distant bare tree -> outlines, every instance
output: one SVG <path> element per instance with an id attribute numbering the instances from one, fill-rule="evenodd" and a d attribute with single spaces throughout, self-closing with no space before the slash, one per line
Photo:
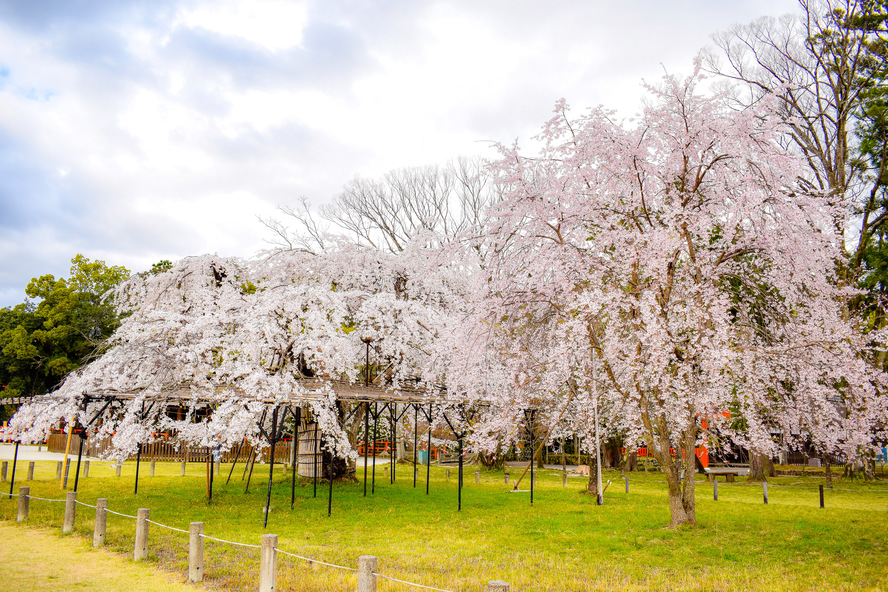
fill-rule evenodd
<path id="1" fill-rule="evenodd" d="M 834 220 L 839 236 L 848 230 L 859 233 L 857 244 L 849 255 L 853 267 L 871 234 L 855 228 L 856 220 L 870 217 L 872 212 L 865 212 L 869 187 L 866 162 L 854 156 L 854 117 L 862 94 L 871 84 L 873 71 L 869 62 L 872 58 L 868 48 L 874 35 L 880 34 L 871 27 L 861 26 L 867 14 L 879 9 L 870 0 L 799 0 L 801 13 L 776 18 L 765 17 L 745 25 L 738 25 L 713 36 L 715 47 L 704 53 L 704 68 L 730 81 L 739 92 L 736 96 L 742 107 L 750 105 L 773 93 L 780 97 L 787 126 L 787 141 L 796 147 L 807 161 L 811 172 L 807 189 L 819 192 L 829 197 L 831 203 L 846 205 L 848 215 Z"/>
<path id="2" fill-rule="evenodd" d="M 354 177 L 332 201 L 314 212 L 304 197 L 297 206 L 278 206 L 279 210 L 297 224 L 293 230 L 280 220 L 271 218 L 261 220 L 273 233 L 272 244 L 283 249 L 305 248 L 311 250 L 322 249 L 331 235 L 343 235 L 358 243 L 394 252 L 401 252 L 408 241 L 422 231 L 431 231 L 445 241 L 483 222 L 487 208 L 498 199 L 500 193 L 493 179 L 479 159 L 460 158 L 442 167 L 437 165 L 399 169 L 388 172 L 379 179 Z"/>

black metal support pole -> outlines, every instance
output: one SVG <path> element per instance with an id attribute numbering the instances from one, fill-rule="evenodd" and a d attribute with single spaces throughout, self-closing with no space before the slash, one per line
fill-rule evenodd
<path id="1" fill-rule="evenodd" d="M 374 403 L 374 419 L 373 440 L 372 453 L 373 463 L 371 485 L 371 493 L 375 495 L 375 471 L 376 449 L 375 445 L 378 426 L 378 403 Z"/>
<path id="2" fill-rule="evenodd" d="M 534 416 L 535 410 L 530 410 L 530 443 L 531 461 L 530 490 L 530 504 L 533 504 L 534 487 L 535 481 L 534 473 L 535 455 L 534 424 Z"/>
<path id="3" fill-rule="evenodd" d="M 333 481 L 333 463 L 334 459 L 333 450 L 330 446 L 329 479 L 328 506 L 328 517 L 331 516 L 332 510 Z"/>
<path id="4" fill-rule="evenodd" d="M 413 481 L 413 487 L 416 488 L 417 464 L 417 457 L 418 435 L 418 407 L 414 405 L 415 416 L 414 421 L 414 440 L 413 451 L 414 453 L 413 458 L 414 462 Z"/>
<path id="5" fill-rule="evenodd" d="M 396 433 L 397 425 L 396 413 L 397 409 L 397 404 L 390 404 L 389 406 L 391 433 L 391 437 L 390 466 L 391 467 L 390 474 L 390 484 L 395 482 L 396 461 L 397 437 Z"/>
<path id="6" fill-rule="evenodd" d="M 137 450 L 137 462 L 135 475 L 134 494 L 138 494 L 138 486 L 140 463 L 140 459 L 142 446 L 139 442 Z"/>
<path id="7" fill-rule="evenodd" d="M 74 490 L 75 494 L 78 490 L 79 478 L 81 463 L 85 430 L 84 429 L 79 438 L 79 443 L 77 463 L 75 475 L 75 479 Z"/>
<path id="8" fill-rule="evenodd" d="M 317 417 L 315 417 L 314 444 L 314 451 L 313 464 L 314 468 L 313 475 L 313 497 L 316 498 L 317 496 L 318 474 L 319 472 L 318 468 L 319 440 Z"/>
<path id="9" fill-rule="evenodd" d="M 368 461 L 369 429 L 370 405 L 368 401 L 365 404 L 365 425 L 364 448 L 364 489 L 363 494 L 366 498 L 367 492 Z"/>
<path id="10" fill-rule="evenodd" d="M 428 420 L 429 418 L 428 433 L 427 450 L 428 456 L 427 460 L 426 483 L 426 494 L 429 494 L 430 473 L 431 459 L 431 451 L 432 429 L 432 413 L 433 409 L 432 404 L 429 404 L 429 411 Z"/>
<path id="11" fill-rule="evenodd" d="M 16 441 L 15 447 L 14 456 L 11 475 L 9 497 L 10 500 L 12 497 L 15 480 L 15 473 L 16 469 L 18 452 L 20 443 Z"/>
<path id="12" fill-rule="evenodd" d="M 458 472 L 458 511 L 461 511 L 461 492 L 463 485 L 463 444 L 462 437 L 458 437 L 458 461 L 459 465 Z"/>
<path id="13" fill-rule="evenodd" d="M 249 470 L 247 475 L 247 479 L 245 487 L 244 493 L 247 493 L 251 480 L 255 463 L 256 457 L 256 453 L 255 449 L 251 451 L 250 461 L 248 464 L 248 468 Z M 245 467 L 245 471 L 248 469 Z"/>
<path id="14" fill-rule="evenodd" d="M 210 459 L 211 455 L 208 448 L 206 463 L 206 495 L 208 505 L 211 501 L 211 488 L 210 484 L 211 474 L 212 468 Z"/>
<path id="15" fill-rule="evenodd" d="M 138 494 L 138 483 L 140 464 L 140 459 L 142 447 L 141 441 L 137 449 L 137 461 L 135 477 L 134 490 L 134 494 Z M 139 418 L 140 422 L 144 420 L 145 410 L 145 405 L 143 400 L 141 407 L 141 410 L 139 414 Z"/>
<path id="16" fill-rule="evenodd" d="M 269 434 L 271 447 L 270 453 L 269 474 L 267 489 L 267 495 L 263 528 L 267 528 L 268 517 L 270 506 L 270 501 L 272 485 L 274 463 L 275 457 L 275 449 L 277 438 L 278 407 L 277 406 L 273 409 L 271 430 Z"/>
<path id="17" fill-rule="evenodd" d="M 291 510 L 293 509 L 295 502 L 295 488 L 296 476 L 298 469 L 298 435 L 301 418 L 301 408 L 297 407 L 294 413 L 291 408 L 291 414 L 294 418 L 295 424 L 293 436 L 293 451 L 291 467 L 292 472 L 291 479 Z"/>
<path id="18" fill-rule="evenodd" d="M 235 467 L 241 453 L 243 445 L 243 441 L 241 441 L 238 446 L 235 458 L 232 465 L 230 469 L 229 475 L 226 481 L 226 486 L 229 483 Z"/>

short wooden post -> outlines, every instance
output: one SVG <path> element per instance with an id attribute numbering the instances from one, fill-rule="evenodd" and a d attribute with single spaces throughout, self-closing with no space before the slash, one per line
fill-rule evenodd
<path id="1" fill-rule="evenodd" d="M 718 501 L 718 482 L 715 478 L 713 481 L 713 497 L 714 501 Z"/>
<path id="2" fill-rule="evenodd" d="M 272 534 L 264 534 L 261 539 L 260 576 L 260 592 L 275 592 L 276 588 L 277 570 L 277 553 L 276 549 L 278 541 L 278 535 Z"/>
<path id="3" fill-rule="evenodd" d="M 56 479 L 61 479 L 62 477 L 62 473 L 63 465 L 62 461 L 58 461 L 57 464 Z"/>
<path id="4" fill-rule="evenodd" d="M 19 487 L 19 493 L 17 522 L 22 522 L 28 519 L 29 511 L 29 499 L 30 487 Z"/>
<path id="5" fill-rule="evenodd" d="M 154 477 L 155 475 L 155 464 L 156 462 L 153 458 L 150 462 L 150 477 Z"/>
<path id="6" fill-rule="evenodd" d="M 509 592 L 510 588 L 509 584 L 502 581 L 497 580 L 493 581 L 489 581 L 485 588 L 485 592 Z"/>
<path id="7" fill-rule="evenodd" d="M 764 504 L 768 504 L 768 486 L 767 482 L 762 482 L 763 488 L 763 498 Z"/>
<path id="8" fill-rule="evenodd" d="M 510 481 L 510 475 L 508 471 L 507 470 L 504 474 L 504 483 L 507 485 L 509 485 Z"/>
<path id="9" fill-rule="evenodd" d="M 476 470 L 475 473 L 475 483 L 478 484 L 480 483 L 480 470 Z"/>
<path id="10" fill-rule="evenodd" d="M 221 467 L 221 459 L 215 462 L 215 476 L 219 476 L 220 475 Z M 285 470 L 286 470 L 286 465 L 281 464 Z"/>
<path id="11" fill-rule="evenodd" d="M 625 485 L 625 493 L 629 493 L 629 477 L 624 475 Z"/>
<path id="12" fill-rule="evenodd" d="M 27 481 L 33 481 L 34 479 L 35 462 L 31 461 L 30 463 L 29 461 Z"/>
<path id="13" fill-rule="evenodd" d="M 89 473 L 90 462 L 91 461 L 87 460 L 84 462 L 83 469 L 83 475 L 81 475 L 85 478 L 88 477 Z"/>
<path id="14" fill-rule="evenodd" d="M 188 579 L 192 582 L 202 582 L 204 570 L 203 526 L 204 522 L 190 522 L 189 557 L 189 562 Z"/>
<path id="15" fill-rule="evenodd" d="M 134 561 L 139 561 L 147 558 L 148 533 L 150 510 L 146 508 L 140 508 L 137 513 L 135 541 L 134 548 Z"/>
<path id="16" fill-rule="evenodd" d="M 376 592 L 377 588 L 377 579 L 376 574 L 378 567 L 378 560 L 376 556 L 364 555 L 359 557 L 358 570 L 358 592 Z"/>
<path id="17" fill-rule="evenodd" d="M 76 501 L 77 493 L 72 491 L 66 493 L 66 500 L 62 533 L 65 534 L 72 532 L 74 528 L 76 509 Z"/>
<path id="18" fill-rule="evenodd" d="M 186 468 L 186 461 L 183 460 L 181 463 L 180 476 L 185 476 Z"/>
<path id="19" fill-rule="evenodd" d="M 7 480 L 8 462 L 9 461 L 3 461 L 1 466 L 0 464 L 0 481 L 6 482 L 5 481 Z"/>
<path id="20" fill-rule="evenodd" d="M 100 547 L 104 545 L 106 530 L 106 512 L 108 500 L 104 498 L 99 498 L 96 503 L 96 510 L 93 541 L 93 547 Z"/>
<path id="21" fill-rule="evenodd" d="M 568 476 L 566 471 L 563 471 L 562 476 L 562 486 L 566 488 Z"/>
<path id="22" fill-rule="evenodd" d="M 71 459 L 66 457 L 64 468 L 63 483 L 62 487 L 66 489 L 68 485 L 68 481 L 70 470 Z"/>
<path id="23" fill-rule="evenodd" d="M 116 477 L 120 477 L 121 476 L 122 468 L 122 463 L 118 463 L 116 466 L 116 470 L 115 471 Z"/>
<path id="24" fill-rule="evenodd" d="M 821 483 L 819 486 L 819 506 L 820 508 L 824 508 L 824 487 Z"/>
<path id="25" fill-rule="evenodd" d="M 451 471 L 448 467 L 448 469 L 446 469 L 446 478 L 449 482 L 450 479 Z"/>

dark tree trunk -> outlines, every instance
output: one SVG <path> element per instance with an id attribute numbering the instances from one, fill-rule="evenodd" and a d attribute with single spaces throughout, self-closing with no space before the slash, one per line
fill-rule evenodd
<path id="1" fill-rule="evenodd" d="M 773 477 L 775 473 L 774 465 L 770 457 L 763 454 L 750 452 L 750 472 L 747 480 L 753 482 L 765 482 L 769 476 Z"/>
<path id="2" fill-rule="evenodd" d="M 629 472 L 633 472 L 637 471 L 638 458 L 637 451 L 628 455 L 627 464 L 627 469 Z"/>

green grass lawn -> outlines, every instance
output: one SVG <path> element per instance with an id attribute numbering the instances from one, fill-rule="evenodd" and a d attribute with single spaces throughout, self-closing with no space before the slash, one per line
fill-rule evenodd
<path id="1" fill-rule="evenodd" d="M 413 489 L 411 466 L 400 465 L 394 486 L 383 468 L 377 467 L 376 494 L 363 498 L 363 483 L 334 484 L 332 517 L 327 517 L 327 483 L 321 482 L 315 499 L 311 481 L 297 482 L 295 508 L 290 511 L 290 475 L 276 469 L 268 529 L 261 528 L 269 467 L 257 464 L 249 493 L 245 493 L 239 464 L 229 486 L 224 485 L 228 464 L 216 481 L 211 505 L 205 499 L 205 466 L 190 463 L 186 477 L 179 477 L 179 463 L 157 463 L 156 476 L 150 477 L 147 463 L 142 464 L 138 497 L 133 495 L 134 463 L 127 463 L 118 479 L 108 463 L 93 463 L 89 478 L 81 479 L 79 500 L 92 504 L 98 497 L 108 498 L 110 510 L 134 515 L 138 507 L 150 507 L 152 520 L 186 530 L 190 521 L 204 521 L 206 535 L 256 545 L 263 533 L 279 534 L 279 548 L 330 563 L 356 568 L 359 554 L 378 555 L 380 574 L 450 590 L 481 590 L 488 580 L 507 580 L 514 590 L 888 590 L 888 482 L 837 481 L 826 493 L 826 508 L 820 510 L 817 486 L 824 480 L 813 477 L 782 477 L 769 481 L 769 505 L 763 505 L 761 484 L 719 484 L 719 501 L 712 501 L 712 485 L 698 480 L 696 527 L 665 529 L 670 520 L 661 473 L 631 473 L 628 495 L 619 473 L 605 473 L 612 482 L 602 507 L 581 493 L 586 479 L 573 477 L 563 489 L 560 472 L 539 471 L 533 506 L 527 493 L 509 493 L 501 472 L 482 471 L 481 484 L 474 483 L 474 466 L 466 470 L 462 512 L 457 512 L 456 469 L 448 482 L 443 468 L 433 467 L 430 495 L 425 494 L 423 469 L 417 489 Z M 258 586 L 258 550 L 205 542 L 207 588 L 252 591 Z M 356 585 L 352 573 L 279 555 L 279 590 L 353 590 Z M 186 574 L 188 536 L 151 525 L 149 555 L 161 568 Z M 121 553 L 132 553 L 134 520 L 108 515 L 108 548 Z M 55 474 L 55 463 L 39 463 L 35 481 L 30 483 L 32 496 L 64 498 Z M 30 523 L 61 528 L 64 504 L 32 500 Z M 94 510 L 79 505 L 76 532 L 90 545 Z M 18 501 L 0 498 L 0 518 L 14 522 Z M 381 581 L 379 590 L 412 590 L 402 584 Z"/>

